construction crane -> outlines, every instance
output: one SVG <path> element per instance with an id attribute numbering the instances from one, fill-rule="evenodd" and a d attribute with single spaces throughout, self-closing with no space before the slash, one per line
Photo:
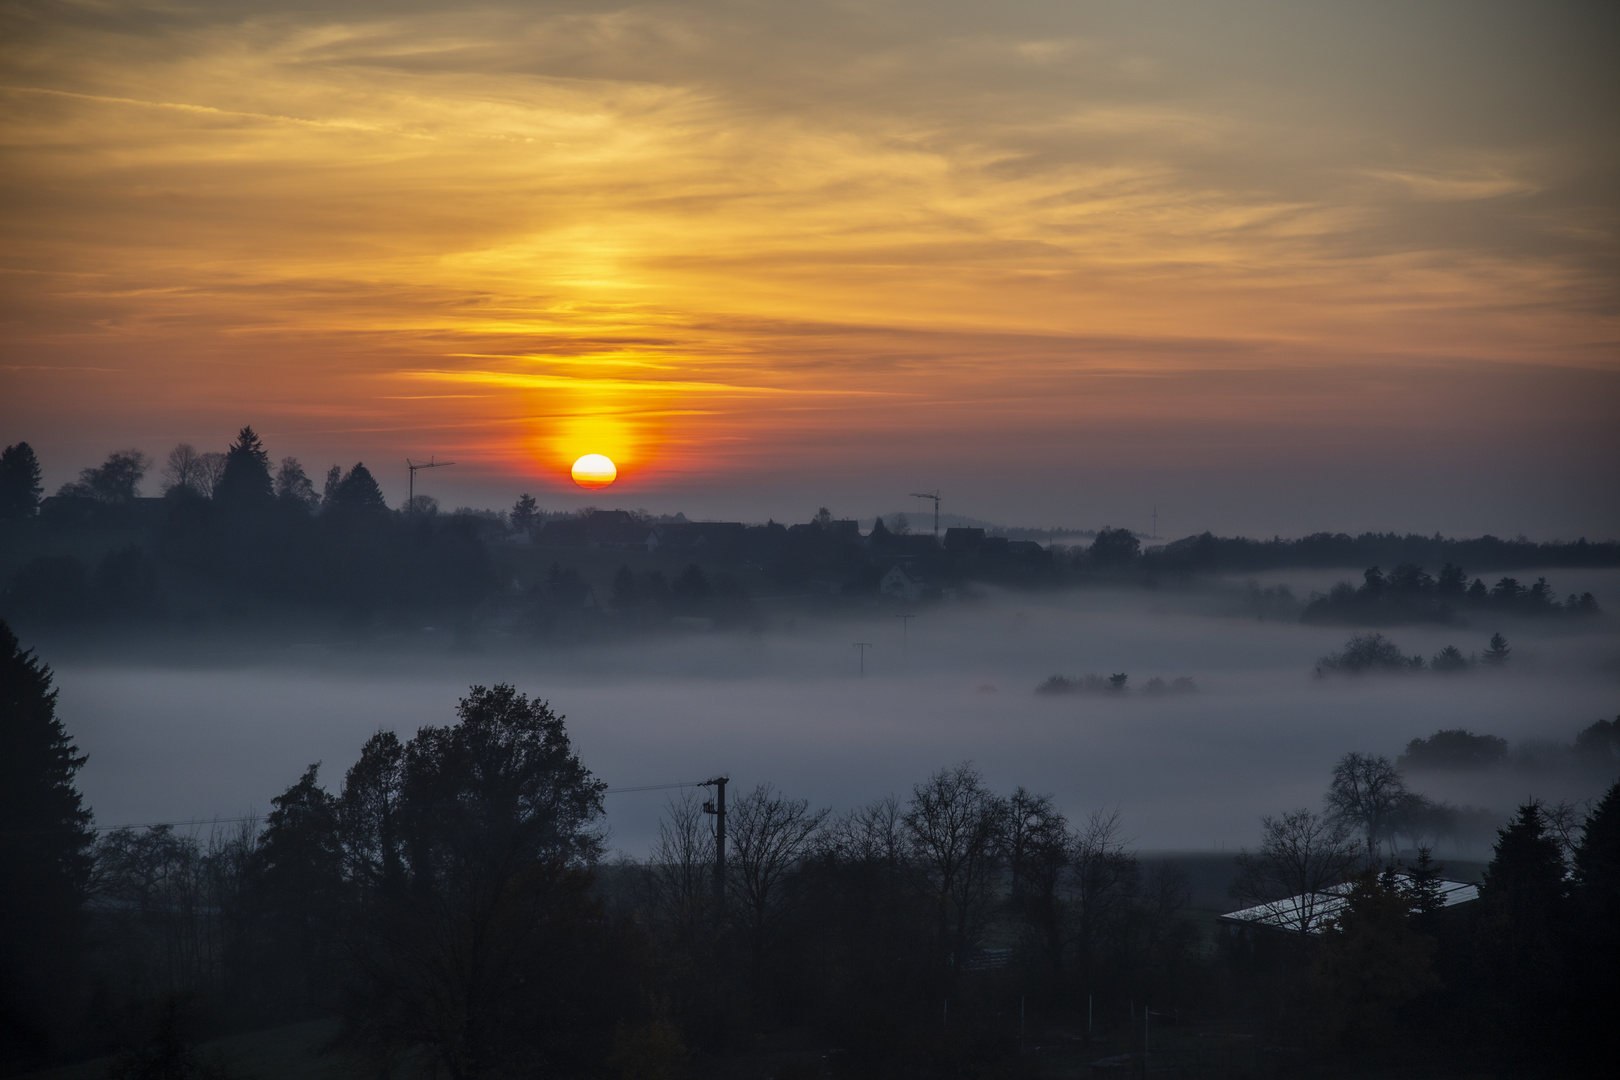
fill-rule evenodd
<path id="1" fill-rule="evenodd" d="M 938 489 L 929 493 L 910 493 L 910 497 L 924 498 L 933 500 L 934 504 L 934 536 L 937 542 L 939 538 L 939 511 L 941 495 Z"/>
<path id="2" fill-rule="evenodd" d="M 406 458 L 407 464 L 410 476 L 407 508 L 413 512 L 415 508 L 414 499 L 414 477 L 418 470 L 454 465 L 454 462 L 447 462 L 439 463 L 431 456 L 429 461 L 425 463 Z"/>

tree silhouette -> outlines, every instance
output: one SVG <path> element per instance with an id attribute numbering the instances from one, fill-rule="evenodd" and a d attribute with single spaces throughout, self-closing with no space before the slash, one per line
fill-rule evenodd
<path id="1" fill-rule="evenodd" d="M 1492 667 L 1499 668 L 1505 666 L 1509 659 L 1512 651 L 1507 640 L 1500 632 L 1495 632 L 1489 642 L 1489 646 L 1482 655 L 1483 662 Z"/>
<path id="2" fill-rule="evenodd" d="M 1097 534 L 1088 550 L 1089 557 L 1094 564 L 1103 567 L 1114 567 L 1126 565 L 1139 556 L 1140 542 L 1130 530 L 1122 528 L 1105 528 Z"/>
<path id="3" fill-rule="evenodd" d="M 57 697 L 51 670 L 29 650 L 23 650 L 8 625 L 0 621 L 0 880 L 0 1045 L 42 1047 L 67 1012 L 67 999 L 77 967 L 84 899 L 90 870 L 91 819 L 73 780 L 85 762 L 55 712 Z"/>
<path id="4" fill-rule="evenodd" d="M 1365 835 L 1368 858 L 1372 858 L 1381 840 L 1392 839 L 1408 792 L 1400 775 L 1388 758 L 1352 752 L 1344 755 L 1336 765 L 1325 801 L 1333 816 L 1348 825 L 1358 827 Z"/>
<path id="5" fill-rule="evenodd" d="M 37 511 L 43 489 L 41 485 L 41 469 L 34 451 L 27 442 L 20 442 L 6 447 L 0 454 L 0 519 L 12 519 L 32 517 Z"/>
<path id="6" fill-rule="evenodd" d="M 78 480 L 65 485 L 58 492 L 59 496 L 93 499 L 102 503 L 117 505 L 129 503 L 139 495 L 139 484 L 150 466 L 149 460 L 138 449 L 112 452 L 101 466 L 83 469 Z"/>
<path id="7" fill-rule="evenodd" d="M 1499 831 L 1493 859 L 1486 870 L 1480 888 L 1479 930 L 1488 986 L 1497 1012 L 1493 1019 L 1523 1046 L 1544 1040 L 1553 1032 L 1563 1000 L 1564 955 L 1569 916 L 1569 887 L 1561 846 L 1549 830 L 1540 806 L 1532 802 L 1520 806 L 1514 820 Z"/>
<path id="8" fill-rule="evenodd" d="M 302 1008 L 311 1009 L 330 1004 L 343 893 L 338 800 L 318 786 L 319 762 L 310 766 L 296 784 L 274 799 L 258 853 L 259 895 L 266 912 L 272 951 L 291 969 Z"/>
<path id="9" fill-rule="evenodd" d="M 313 510 L 319 504 L 319 497 L 316 493 L 312 483 L 297 458 L 291 456 L 282 458 L 274 483 L 275 494 L 278 499 L 307 511 Z"/>
<path id="10" fill-rule="evenodd" d="M 531 531 L 539 521 L 539 512 L 537 503 L 533 496 L 524 492 L 515 503 L 509 515 L 510 524 L 512 528 L 521 532 Z"/>
<path id="11" fill-rule="evenodd" d="M 227 452 L 224 469 L 214 496 L 227 504 L 243 505 L 264 504 L 274 496 L 274 487 L 270 469 L 270 459 L 260 439 L 250 426 L 245 426 Z"/>
<path id="12" fill-rule="evenodd" d="M 386 509 L 386 503 L 380 489 L 372 475 L 363 464 L 358 462 L 337 484 L 332 500 L 333 508 L 348 512 L 374 513 Z"/>
<path id="13" fill-rule="evenodd" d="M 602 789 L 575 755 L 560 715 L 509 686 L 473 687 L 459 705 L 456 725 L 422 728 L 399 754 L 386 736 L 375 737 L 348 778 L 342 802 L 354 825 L 344 832 L 362 847 L 347 854 L 349 864 L 374 866 L 367 916 L 359 921 L 359 962 L 366 979 L 356 1005 L 370 1029 L 397 1045 L 427 1045 L 451 1077 L 468 1078 L 496 1073 L 518 1061 L 550 1063 L 565 1075 L 569 1047 L 613 1024 L 614 1010 L 591 991 L 611 968 L 612 934 L 588 892 L 590 878 L 582 868 L 601 853 Z M 397 826 L 402 867 L 397 880 L 390 880 L 390 831 Z"/>

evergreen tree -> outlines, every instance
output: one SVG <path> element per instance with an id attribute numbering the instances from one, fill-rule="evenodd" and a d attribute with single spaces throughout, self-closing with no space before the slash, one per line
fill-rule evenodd
<path id="1" fill-rule="evenodd" d="M 386 503 L 378 485 L 372 475 L 362 463 L 357 463 L 338 484 L 333 502 L 337 508 L 349 511 L 377 511 L 386 509 Z"/>
<path id="2" fill-rule="evenodd" d="M 290 970 L 302 1008 L 316 1008 L 329 1003 L 337 946 L 338 914 L 343 896 L 338 801 L 318 785 L 318 763 L 311 765 L 296 784 L 274 799 L 258 851 L 258 877 L 269 937 L 277 961 Z"/>
<path id="3" fill-rule="evenodd" d="M 274 495 L 269 456 L 260 439 L 250 426 L 245 426 L 227 452 L 225 465 L 215 497 L 221 501 L 240 505 L 268 502 Z"/>
<path id="4" fill-rule="evenodd" d="M 8 519 L 32 517 L 37 511 L 43 489 L 41 484 L 42 474 L 35 452 L 27 442 L 20 442 L 7 447 L 0 455 L 0 519 Z"/>
<path id="5" fill-rule="evenodd" d="M 524 492 L 515 503 L 510 514 L 509 519 L 512 528 L 521 532 L 531 530 L 539 522 L 539 512 L 537 503 L 532 495 Z"/>
<path id="6" fill-rule="evenodd" d="M 1482 657 L 1483 662 L 1490 666 L 1499 668 L 1505 666 L 1509 659 L 1512 651 L 1507 639 L 1500 632 L 1493 633 L 1488 646 Z"/>
<path id="7" fill-rule="evenodd" d="M 1522 804 L 1513 822 L 1499 831 L 1494 858 L 1486 870 L 1480 889 L 1479 931 L 1487 994 L 1496 1008 L 1496 1028 L 1522 1047 L 1556 1041 L 1564 999 L 1564 964 L 1569 900 L 1566 869 L 1560 845 L 1549 829 L 1538 804 Z"/>
<path id="8" fill-rule="evenodd" d="M 1620 997 L 1620 783 L 1613 784 L 1587 819 L 1574 855 L 1577 931 L 1579 946 L 1574 955 L 1574 996 L 1581 1014 L 1580 1032 L 1586 1037 L 1582 1040 L 1597 1051 L 1601 1032 L 1613 1023 L 1612 1006 Z"/>
<path id="9" fill-rule="evenodd" d="M 78 752 L 54 710 L 57 698 L 50 668 L 21 646 L 8 626 L 0 621 L 0 1047 L 40 1050 L 48 1044 L 72 994 L 82 925 L 82 908 L 90 870 L 91 818 L 73 781 L 87 759 Z"/>

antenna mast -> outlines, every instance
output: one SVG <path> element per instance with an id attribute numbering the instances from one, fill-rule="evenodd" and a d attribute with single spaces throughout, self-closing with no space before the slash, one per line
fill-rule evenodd
<path id="1" fill-rule="evenodd" d="M 910 497 L 924 498 L 933 500 L 934 506 L 934 537 L 937 542 L 939 538 L 939 513 L 941 494 L 937 489 L 932 492 L 922 493 L 910 493 Z"/>
<path id="2" fill-rule="evenodd" d="M 425 463 L 408 458 L 406 459 L 409 472 L 409 490 L 407 506 L 408 510 L 414 513 L 414 478 L 417 470 L 450 466 L 456 463 L 448 462 L 439 463 L 431 456 L 429 461 Z"/>

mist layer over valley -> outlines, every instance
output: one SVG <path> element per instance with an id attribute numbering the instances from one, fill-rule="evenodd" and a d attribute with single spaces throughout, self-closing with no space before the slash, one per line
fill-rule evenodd
<path id="1" fill-rule="evenodd" d="M 217 639 L 150 638 L 127 650 L 46 637 L 37 643 L 58 674 L 60 712 L 89 761 L 79 781 L 100 825 L 227 818 L 260 812 L 313 761 L 334 790 L 372 732 L 388 728 L 406 739 L 424 724 L 444 724 L 470 684 L 510 683 L 562 711 L 585 764 L 613 788 L 695 781 L 723 772 L 745 788 L 766 781 L 815 805 L 845 810 L 910 786 L 941 766 L 970 759 L 993 786 L 1050 792 L 1070 818 L 1117 807 L 1135 844 L 1144 849 L 1210 851 L 1253 844 L 1260 815 L 1319 803 L 1335 761 L 1348 750 L 1396 757 L 1411 739 L 1454 727 L 1505 738 L 1518 758 L 1570 740 L 1620 702 L 1620 640 L 1611 615 L 1575 622 L 1532 620 L 1398 627 L 1386 632 L 1406 653 L 1430 656 L 1447 645 L 1478 653 L 1497 629 L 1513 642 L 1512 663 L 1500 669 L 1313 679 L 1314 662 L 1344 645 L 1349 629 L 1240 615 L 1241 583 L 1197 592 L 1101 590 L 1031 594 L 984 590 L 977 599 L 921 605 L 908 620 L 890 606 L 834 618 L 774 610 L 753 630 L 701 631 L 565 646 L 429 630 L 359 644 L 338 640 L 239 649 Z M 1601 792 L 1604 780 L 1564 766 L 1549 750 L 1540 765 L 1408 776 L 1414 791 L 1505 816 L 1524 798 L 1585 800 Z M 611 848 L 645 858 L 668 793 L 627 791 L 607 798 Z M 1554 581 L 1594 591 L 1605 611 L 1620 610 L 1620 572 L 1566 569 Z M 1052 676 L 1127 676 L 1124 691 L 1048 695 L 1035 690 Z M 1349 572 L 1298 576 L 1296 595 Z M 1479 856 L 1490 843 L 1486 835 L 1451 852 Z M 1177 678 L 1191 679 L 1193 690 L 1171 691 Z"/>

